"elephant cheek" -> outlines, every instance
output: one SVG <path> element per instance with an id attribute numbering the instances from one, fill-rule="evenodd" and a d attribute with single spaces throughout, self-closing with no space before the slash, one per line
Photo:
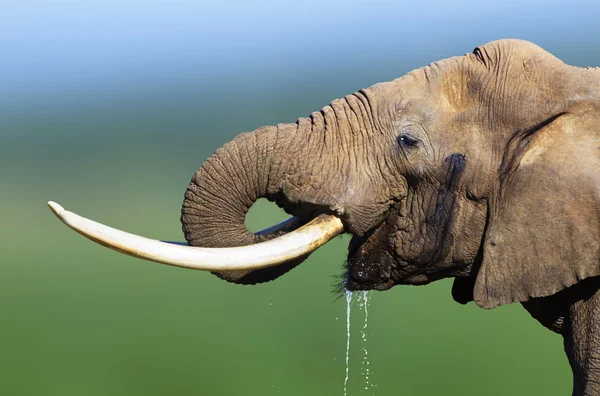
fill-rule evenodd
<path id="1" fill-rule="evenodd" d="M 413 232 L 415 231 L 413 227 L 407 227 L 406 229 L 397 231 L 394 235 L 394 251 L 396 256 L 402 258 L 403 261 L 408 262 L 416 262 L 423 256 L 423 248 L 426 242 L 424 237 L 421 233 Z"/>

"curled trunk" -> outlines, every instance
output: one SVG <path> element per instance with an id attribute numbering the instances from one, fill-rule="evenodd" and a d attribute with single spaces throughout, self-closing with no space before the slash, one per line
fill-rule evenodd
<path id="1" fill-rule="evenodd" d="M 186 240 L 191 246 L 208 247 L 230 247 L 251 245 L 280 235 L 290 230 L 284 229 L 267 235 L 251 233 L 245 226 L 245 217 L 249 209 L 256 200 L 263 197 L 273 201 L 281 194 L 280 184 L 273 178 L 281 159 L 274 154 L 280 134 L 294 134 L 297 129 L 297 124 L 279 124 L 281 125 L 260 128 L 253 132 L 241 134 L 218 150 L 195 173 L 186 191 L 182 209 L 181 219 Z M 256 270 L 231 271 L 215 274 L 234 283 L 251 284 L 269 281 L 285 273 L 308 257 L 308 256 L 274 267 Z"/>
<path id="2" fill-rule="evenodd" d="M 190 245 L 202 247 L 223 247 L 242 246 L 260 242 L 272 236 L 256 235 L 248 231 L 244 222 L 248 210 L 257 199 L 264 197 L 276 203 L 305 222 L 320 214 L 331 214 L 341 217 L 353 233 L 361 234 L 374 225 L 385 205 L 380 202 L 371 202 L 358 186 L 367 186 L 375 197 L 383 187 L 377 178 L 369 177 L 369 165 L 366 150 L 370 136 L 376 128 L 372 121 L 371 107 L 365 93 L 356 93 L 334 101 L 328 106 L 306 118 L 300 118 L 295 124 L 283 124 L 259 128 L 253 132 L 241 134 L 216 151 L 194 175 L 186 191 L 181 220 L 186 239 Z M 247 284 L 269 281 L 283 274 L 307 257 L 274 267 L 257 270 L 229 272 L 216 274 L 229 281 Z"/>

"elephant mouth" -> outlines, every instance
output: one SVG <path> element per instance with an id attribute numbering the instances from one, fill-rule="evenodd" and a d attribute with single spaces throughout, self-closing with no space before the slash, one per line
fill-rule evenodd
<path id="1" fill-rule="evenodd" d="M 360 237 L 354 236 L 351 241 L 348 248 L 346 287 L 349 290 L 373 290 L 384 291 L 390 289 L 397 283 L 396 268 L 396 264 L 394 259 L 390 253 L 382 245 L 383 241 L 378 238 L 376 234 L 366 237 Z"/>

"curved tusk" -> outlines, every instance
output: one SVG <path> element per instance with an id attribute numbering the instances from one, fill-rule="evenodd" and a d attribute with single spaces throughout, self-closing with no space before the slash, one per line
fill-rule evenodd
<path id="1" fill-rule="evenodd" d="M 270 234 L 281 232 L 290 232 L 298 228 L 302 225 L 302 220 L 297 217 L 293 216 L 285 220 L 270 227 L 257 232 L 254 234 L 261 236 L 266 236 Z"/>
<path id="2" fill-rule="evenodd" d="M 104 246 L 131 256 L 175 266 L 200 270 L 213 271 L 231 271 L 264 268 L 277 265 L 297 258 L 312 252 L 342 232 L 344 227 L 340 219 L 331 215 L 320 215 L 296 230 L 275 239 L 247 246 L 226 248 L 205 248 L 185 246 L 155 240 L 135 235 L 106 226 L 68 211 L 58 204 L 51 201 L 47 204 L 53 212 L 61 221 L 74 230 L 87 238 Z M 292 221 L 298 221 L 291 219 L 272 227 L 281 230 L 282 224 L 287 225 L 282 229 L 287 229 Z"/>

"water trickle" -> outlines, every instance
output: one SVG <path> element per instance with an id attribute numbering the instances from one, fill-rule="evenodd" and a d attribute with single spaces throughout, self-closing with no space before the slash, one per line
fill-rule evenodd
<path id="1" fill-rule="evenodd" d="M 370 291 L 363 291 L 362 296 L 358 295 L 358 305 L 360 309 L 364 309 L 364 321 L 361 330 L 361 350 L 362 354 L 361 365 L 361 373 L 364 380 L 364 385 L 361 394 L 365 391 L 373 394 L 377 385 L 373 384 L 371 380 L 372 372 L 370 368 L 370 363 L 368 357 L 368 336 L 368 310 Z M 347 337 L 346 350 L 346 367 L 344 385 L 344 396 L 347 396 L 347 385 L 349 377 L 349 364 L 350 342 L 350 320 L 351 306 L 353 295 L 352 291 L 346 290 L 347 313 L 346 322 Z"/>
<path id="2" fill-rule="evenodd" d="M 362 372 L 365 382 L 364 390 L 367 390 L 372 387 L 372 386 L 369 380 L 370 372 L 370 363 L 368 359 L 367 340 L 368 314 L 368 308 L 369 300 L 368 300 L 370 292 L 365 290 L 362 296 L 362 303 L 361 305 L 364 309 L 365 314 L 364 317 L 364 322 L 363 326 L 361 330 L 362 344 L 361 348 L 363 353 L 363 358 L 361 362 Z"/>
<path id="3" fill-rule="evenodd" d="M 347 311 L 346 324 L 347 335 L 346 354 L 346 367 L 344 385 L 344 396 L 348 395 L 347 394 L 347 384 L 349 376 L 349 363 L 350 341 L 350 317 L 351 307 L 352 295 L 352 291 L 346 290 Z"/>

